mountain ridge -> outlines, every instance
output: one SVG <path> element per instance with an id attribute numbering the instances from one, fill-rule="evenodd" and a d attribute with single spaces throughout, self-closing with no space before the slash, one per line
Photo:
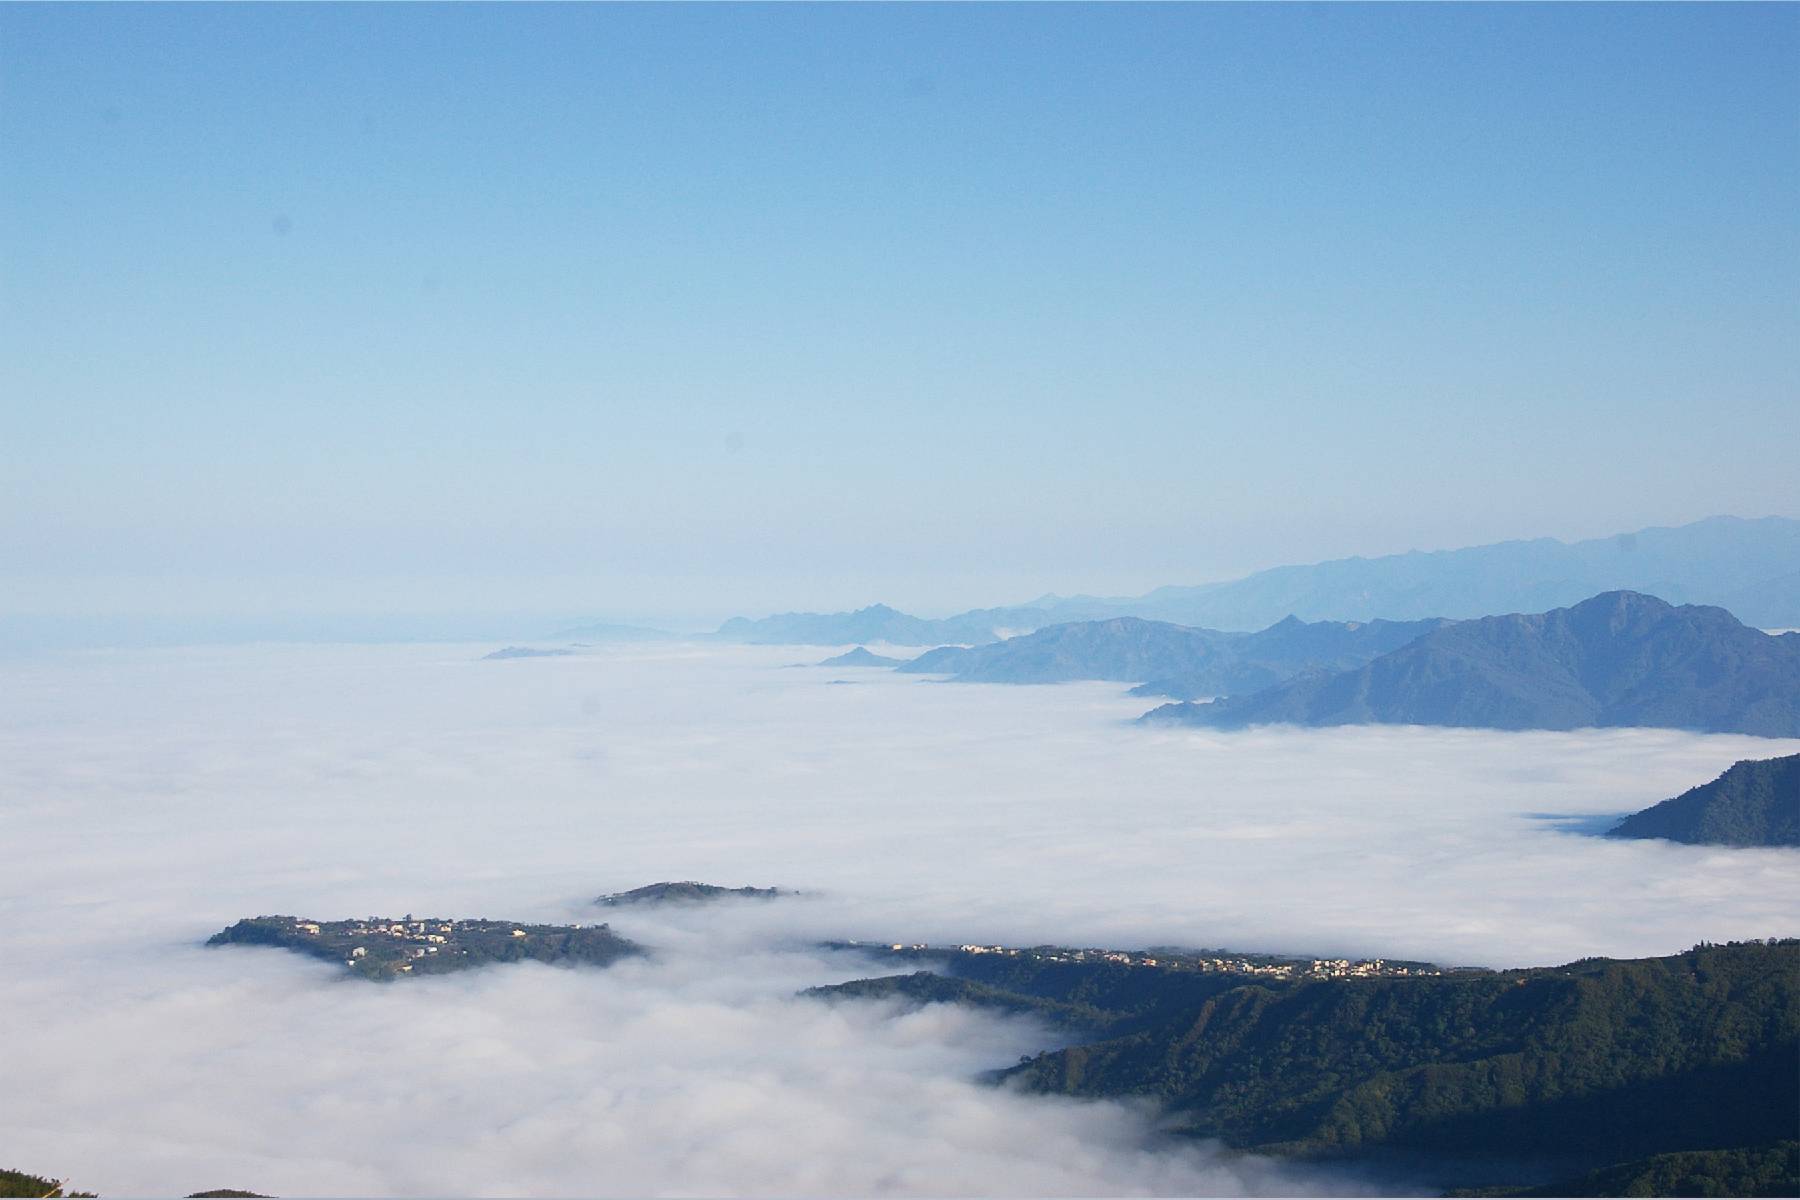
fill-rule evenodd
<path id="1" fill-rule="evenodd" d="M 1619 590 L 1544 613 L 1487 617 L 1446 625 L 1353 671 L 1310 672 L 1269 688 L 1204 704 L 1172 703 L 1144 715 L 1142 721 L 1233 728 L 1267 724 L 1303 725 L 1408 724 L 1511 729 L 1561 729 L 1638 726 L 1800 737 L 1800 634 L 1773 636 L 1743 625 L 1722 608 L 1692 605 L 1674 606 L 1656 597 Z"/>
<path id="2" fill-rule="evenodd" d="M 896 668 L 902 672 L 947 674 L 953 682 L 1036 684 L 1090 680 L 1138 683 L 1132 694 L 1188 698 L 1260 690 L 1312 668 L 1346 669 L 1359 666 L 1447 623 L 1436 619 L 1413 622 L 1303 622 L 1291 616 L 1255 633 L 1226 632 L 1131 617 L 1059 624 L 998 642 L 972 647 L 940 647 Z"/>
<path id="3" fill-rule="evenodd" d="M 1723 606 L 1748 624 L 1763 628 L 1800 628 L 1800 520 L 1781 516 L 1753 518 L 1715 516 L 1676 526 L 1653 526 L 1609 536 L 1571 541 L 1539 536 L 1450 549 L 1351 557 L 1267 568 L 1233 580 L 1193 585 L 1166 585 L 1133 597 L 1045 596 L 1023 604 L 976 609 L 937 619 L 918 618 L 879 604 L 851 613 L 787 613 L 759 619 L 731 618 L 713 636 L 723 640 L 759 643 L 840 644 L 880 641 L 901 645 L 984 643 L 1058 624 L 1131 616 L 1223 631 L 1258 631 L 1290 614 L 1308 622 L 1477 618 L 1497 613 L 1546 611 L 1609 590 L 1645 591 L 1675 602 Z"/>
<path id="4" fill-rule="evenodd" d="M 1752 846 L 1800 846 L 1800 754 L 1777 758 L 1739 761 L 1713 780 L 1623 819 L 1606 833 L 1608 837 L 1637 839 L 1656 838 L 1701 845 Z"/>
<path id="5" fill-rule="evenodd" d="M 1152 966 L 1120 966 L 1103 954 L 1080 964 L 1057 952 L 1026 959 L 990 953 L 948 955 L 942 972 L 878 977 L 812 990 L 820 998 L 895 1000 L 915 1005 L 950 1002 L 1035 1016 L 1062 1028 L 1061 1045 L 993 1073 L 996 1082 L 1076 1099 L 1144 1099 L 1160 1106 L 1171 1129 L 1252 1153 L 1377 1164 L 1410 1158 L 1411 1176 L 1497 1188 L 1565 1178 L 1660 1154 L 1763 1147 L 1791 1137 L 1800 1112 L 1800 1082 L 1792 1068 L 1800 1043 L 1800 943 L 1790 940 L 1701 945 L 1677 955 L 1641 959 L 1585 959 L 1555 967 L 1363 978 L 1245 980 Z"/>

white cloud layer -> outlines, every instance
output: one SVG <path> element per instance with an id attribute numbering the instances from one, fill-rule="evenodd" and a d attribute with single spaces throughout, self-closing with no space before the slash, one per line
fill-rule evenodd
<path id="1" fill-rule="evenodd" d="M 881 672 L 777 669 L 817 650 L 636 648 L 581 658 L 480 662 L 464 647 L 311 647 L 91 655 L 0 667 L 0 833 L 10 865 L 0 885 L 0 1057 L 14 1083 L 0 1094 L 0 1162 L 119 1195 L 240 1186 L 286 1194 L 1043 1194 L 1347 1190 L 1354 1182 L 1162 1143 L 1143 1112 L 998 1093 L 970 1077 L 1047 1043 L 1031 1024 L 938 1007 L 914 1013 L 794 999 L 798 988 L 864 973 L 856 963 L 806 948 L 817 937 L 1204 945 L 1507 965 L 1670 952 L 1700 940 L 1792 933 L 1800 886 L 1793 852 L 1712 850 L 1577 837 L 1547 818 L 1630 812 L 1711 777 L 1735 759 L 1794 752 L 1797 743 L 1655 731 L 1519 734 L 1411 729 L 1144 731 L 1124 724 L 1144 706 L 1110 685 L 1021 688 L 949 685 Z M 669 877 L 814 889 L 809 899 L 666 915 L 620 913 L 614 923 L 663 952 L 601 973 L 521 967 L 374 988 L 279 951 L 203 950 L 196 943 L 237 916 L 401 914 L 592 920 L 592 895 Z"/>

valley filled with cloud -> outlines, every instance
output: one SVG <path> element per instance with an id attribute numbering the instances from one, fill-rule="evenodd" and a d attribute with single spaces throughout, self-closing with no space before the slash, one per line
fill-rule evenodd
<path id="1" fill-rule="evenodd" d="M 1787 934 L 1800 897 L 1793 852 L 1608 841 L 1581 833 L 1709 779 L 1738 759 L 1794 753 L 1796 742 L 1647 730 L 1522 733 L 1413 728 L 1150 730 L 1129 724 L 1144 707 L 1119 685 L 954 685 L 889 672 L 790 667 L 818 654 L 784 647 L 651 646 L 490 663 L 466 646 L 274 647 L 86 653 L 0 664 L 0 830 L 12 866 L 0 887 L 1 1057 L 15 1082 L 0 1098 L 9 1163 L 108 1193 L 169 1194 L 225 1185 L 286 1194 L 1010 1194 L 1355 1192 L 1364 1180 L 1171 1142 L 1147 1109 L 1028 1096 L 984 1086 L 976 1076 L 1056 1042 L 1048 1028 L 965 1008 L 823 1003 L 796 992 L 871 972 L 868 961 L 816 947 L 824 939 L 1192 946 L 1506 966 L 1673 952 L 1697 942 Z M 555 922 L 607 920 L 654 952 L 599 972 L 524 965 L 377 986 L 279 950 L 203 948 L 205 937 L 240 917 L 277 913 L 329 918 L 410 913 Z M 801 889 L 792 899 L 673 910 L 598 910 L 594 896 L 667 878 Z"/>

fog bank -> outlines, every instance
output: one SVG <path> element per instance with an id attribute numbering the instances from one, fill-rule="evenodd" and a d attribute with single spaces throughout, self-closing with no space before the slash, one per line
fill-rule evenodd
<path id="1" fill-rule="evenodd" d="M 1564 831 L 1667 798 L 1743 758 L 1794 752 L 1795 743 L 1653 731 L 1518 734 L 1414 729 L 1143 731 L 1125 723 L 1144 707 L 1111 684 L 1032 688 L 949 685 L 882 672 L 785 668 L 818 649 L 633 647 L 573 658 L 480 662 L 466 646 L 211 649 L 79 655 L 0 667 L 0 831 L 13 864 L 0 888 L 0 1058 L 21 1086 L 0 1095 L 3 1163 L 118 1195 L 236 1186 L 290 1194 L 1040 1194 L 1348 1190 L 1355 1182 L 1159 1142 L 1145 1113 L 994 1092 L 970 1079 L 1049 1042 L 1032 1024 L 936 1007 L 919 1012 L 795 999 L 798 989 L 863 973 L 862 964 L 807 948 L 820 937 L 1192 945 L 1510 965 L 1673 951 L 1698 941 L 1790 933 L 1800 893 L 1795 854 L 1609 842 Z M 199 949 L 203 937 L 240 916 L 281 912 L 328 918 L 377 913 L 593 921 L 592 896 L 668 877 L 805 888 L 806 898 L 668 914 L 620 910 L 614 924 L 660 953 L 598 973 L 523 966 L 374 988 L 279 951 Z"/>

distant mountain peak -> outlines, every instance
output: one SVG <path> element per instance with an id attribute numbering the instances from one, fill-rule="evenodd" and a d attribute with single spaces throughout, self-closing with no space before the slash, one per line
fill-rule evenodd
<path id="1" fill-rule="evenodd" d="M 852 645 L 879 642 L 895 645 L 927 646 L 954 643 L 986 643 L 999 639 L 999 625 L 986 613 L 969 613 L 946 619 L 922 619 L 879 603 L 851 612 L 821 613 L 783 613 L 758 619 L 732 618 L 720 626 L 715 636 L 727 640 L 764 644 Z"/>
<path id="2" fill-rule="evenodd" d="M 796 894 L 786 889 L 775 887 L 760 888 L 752 886 L 728 887 L 691 880 L 654 883 L 622 892 L 610 893 L 596 898 L 595 904 L 609 907 L 665 904 L 688 905 L 731 899 L 771 900 Z"/>
<path id="3" fill-rule="evenodd" d="M 937 620 L 917 619 L 881 603 L 850 613 L 786 613 L 755 620 L 735 617 L 722 625 L 717 636 L 734 641 L 844 645 L 867 640 L 909 645 L 981 644 L 1055 625 L 1127 616 L 1215 630 L 1256 631 L 1289 621 L 1409 621 L 1432 618 L 1471 619 L 1498 613 L 1541 613 L 1621 590 L 1654 595 L 1671 602 L 1720 606 L 1745 623 L 1763 628 L 1800 628 L 1800 521 L 1789 518 L 1714 516 L 1682 526 L 1653 527 L 1571 542 L 1544 536 L 1469 547 L 1354 557 L 1270 568 L 1238 579 L 1191 586 L 1164 586 L 1133 598 L 1046 594 L 1023 605 L 973 610 Z"/>
<path id="4" fill-rule="evenodd" d="M 1628 589 L 1618 589 L 1600 593 L 1588 599 L 1567 607 L 1573 610 L 1651 611 L 1662 612 L 1678 607 L 1656 596 L 1642 592 Z"/>
<path id="5" fill-rule="evenodd" d="M 864 646 L 859 645 L 850 651 L 821 661 L 815 665 L 824 667 L 846 666 L 891 667 L 899 666 L 905 660 L 874 654 Z"/>
<path id="6" fill-rule="evenodd" d="M 1656 596 L 1617 589 L 1547 612 L 1486 617 L 1445 625 L 1356 669 L 1329 676 L 1302 675 L 1255 693 L 1199 704 L 1164 705 L 1145 720 L 1230 728 L 1266 724 L 1308 725 L 1408 724 L 1515 729 L 1571 729 L 1597 727 L 1659 727 L 1783 737 L 1800 736 L 1800 638 L 1774 638 L 1745 626 L 1723 608 L 1671 605 Z"/>
<path id="7" fill-rule="evenodd" d="M 558 657 L 570 656 L 575 652 L 565 648 L 548 648 L 521 646 L 508 646 L 482 656 L 482 661 L 522 659 L 527 658 Z"/>

